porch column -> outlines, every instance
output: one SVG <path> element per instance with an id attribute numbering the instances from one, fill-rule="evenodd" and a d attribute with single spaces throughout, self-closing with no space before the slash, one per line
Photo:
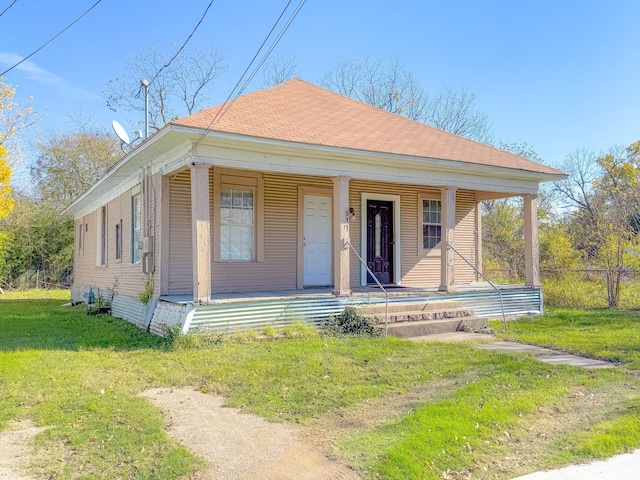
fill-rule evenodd
<path id="1" fill-rule="evenodd" d="M 333 182 L 333 239 L 334 237 L 333 271 L 334 287 L 333 294 L 337 296 L 346 296 L 351 295 L 350 282 L 350 249 L 347 243 L 350 241 L 349 226 L 349 182 L 350 178 L 342 176 L 332 178 Z"/>
<path id="2" fill-rule="evenodd" d="M 208 301 L 211 294 L 211 263 L 210 212 L 209 165 L 193 164 L 190 168 L 192 221 L 193 283 L 193 293 L 194 301 Z"/>
<path id="3" fill-rule="evenodd" d="M 524 234 L 525 256 L 525 286 L 532 287 L 540 287 L 539 259 L 539 250 L 537 208 L 537 195 L 533 194 L 523 195 L 524 201 Z"/>
<path id="4" fill-rule="evenodd" d="M 477 202 L 476 207 L 476 265 L 475 265 L 478 272 L 483 273 L 483 254 L 482 231 L 482 202 Z M 475 276 L 477 283 L 483 280 L 482 276 L 476 272 Z"/>
<path id="5" fill-rule="evenodd" d="M 446 248 L 448 244 L 455 247 L 455 224 L 456 202 L 456 188 L 443 188 L 441 196 L 442 201 L 441 222 L 441 284 L 438 291 L 445 292 L 453 292 L 457 291 L 455 280 L 455 254 L 452 249 Z"/>
<path id="6" fill-rule="evenodd" d="M 159 251 L 156 257 L 156 262 L 159 263 L 160 289 L 160 295 L 165 295 L 169 294 L 169 247 L 170 217 L 169 213 L 170 209 L 170 178 L 164 174 L 161 179 L 160 196 L 160 226 L 159 230 L 160 234 Z"/>

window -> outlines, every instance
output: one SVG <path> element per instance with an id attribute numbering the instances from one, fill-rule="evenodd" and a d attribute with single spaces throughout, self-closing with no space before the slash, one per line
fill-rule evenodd
<path id="1" fill-rule="evenodd" d="M 423 198 L 421 204 L 422 202 L 422 250 L 429 250 L 437 247 L 441 239 L 441 200 Z"/>
<path id="2" fill-rule="evenodd" d="M 107 233 L 106 228 L 107 220 L 106 205 L 96 211 L 96 226 L 97 224 L 96 233 L 96 265 L 107 265 Z"/>
<path id="3" fill-rule="evenodd" d="M 115 256 L 116 260 L 121 260 L 122 256 L 122 221 L 120 218 L 120 222 L 116 224 L 115 229 Z"/>
<path id="4" fill-rule="evenodd" d="M 263 202 L 263 179 L 260 173 L 222 168 L 214 168 L 213 195 L 213 210 L 211 215 L 213 219 L 213 248 L 214 261 L 221 262 L 262 262 L 264 257 L 262 208 Z"/>
<path id="5" fill-rule="evenodd" d="M 254 190 L 223 188 L 220 192 L 220 261 L 251 261 L 255 260 L 254 251 L 254 229 L 255 225 L 254 208 Z"/>
<path id="6" fill-rule="evenodd" d="M 131 200 L 132 213 L 131 222 L 132 229 L 131 238 L 131 263 L 140 263 L 141 255 L 140 244 L 142 240 L 143 212 L 143 206 L 139 186 L 136 193 L 132 195 Z"/>
<path id="7" fill-rule="evenodd" d="M 79 225 L 78 232 L 78 240 L 77 245 L 78 255 L 79 253 L 80 255 L 83 250 L 83 240 L 84 224 L 80 223 Z"/>

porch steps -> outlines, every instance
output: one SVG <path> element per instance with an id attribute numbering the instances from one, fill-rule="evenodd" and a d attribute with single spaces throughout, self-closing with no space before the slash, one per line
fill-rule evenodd
<path id="1" fill-rule="evenodd" d="M 387 327 L 389 335 L 401 338 L 405 338 L 457 331 L 462 328 L 476 330 L 488 327 L 488 322 L 486 318 L 476 317 L 472 309 L 462 307 L 461 302 L 448 300 L 442 301 L 418 302 L 406 302 L 389 304 L 388 323 Z M 361 307 L 360 312 L 364 315 L 375 319 L 379 328 L 384 328 L 385 314 L 385 304 L 373 306 Z"/>

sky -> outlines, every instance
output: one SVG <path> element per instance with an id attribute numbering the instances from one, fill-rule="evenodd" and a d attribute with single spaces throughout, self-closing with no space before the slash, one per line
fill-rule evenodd
<path id="1" fill-rule="evenodd" d="M 373 58 L 398 58 L 429 93 L 466 87 L 476 95 L 476 105 L 493 123 L 495 137 L 505 143 L 528 143 L 547 164 L 558 167 L 567 155 L 582 147 L 599 153 L 615 145 L 627 145 L 640 139 L 640 62 L 633 56 L 640 52 L 637 22 L 640 17 L 640 2 L 613 0 L 513 0 L 509 1 L 417 0 L 308 0 L 273 53 L 295 58 L 302 79 L 315 83 L 340 59 Z M 137 1 L 103 0 L 83 18 L 23 64 L 7 73 L 3 80 L 17 87 L 16 101 L 25 106 L 29 101 L 44 117 L 28 136 L 32 142 L 51 130 L 73 130 L 69 118 L 81 115 L 108 131 L 112 120 L 132 115 L 107 109 L 104 96 L 108 81 L 125 73 L 125 58 L 147 46 L 167 47 L 183 43 L 200 19 L 210 0 L 141 0 Z M 216 83 L 211 105 L 225 100 L 289 0 L 215 0 L 191 42 L 202 48 L 215 48 L 223 54 L 228 71 Z M 0 18 L 0 73 L 38 48 L 92 6 L 97 0 L 18 0 Z M 18 181 L 27 181 L 29 154 L 15 174 Z M 0 0 L 1 13 L 13 0 Z M 292 0 L 291 9 L 301 1 Z"/>

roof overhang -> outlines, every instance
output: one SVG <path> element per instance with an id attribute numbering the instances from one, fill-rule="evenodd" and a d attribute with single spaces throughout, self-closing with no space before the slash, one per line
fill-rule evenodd
<path id="1" fill-rule="evenodd" d="M 566 175 L 530 171 L 512 168 L 491 166 L 448 159 L 427 158 L 302 143 L 216 131 L 209 131 L 199 128 L 169 124 L 124 156 L 91 187 L 62 213 L 77 217 L 87 214 L 133 187 L 141 181 L 143 169 L 150 168 L 152 174 L 160 173 L 165 174 L 181 169 L 194 162 L 227 167 L 307 175 L 332 176 L 346 176 L 357 179 L 433 186 L 465 188 L 512 195 L 537 193 L 539 183 L 564 179 Z"/>

